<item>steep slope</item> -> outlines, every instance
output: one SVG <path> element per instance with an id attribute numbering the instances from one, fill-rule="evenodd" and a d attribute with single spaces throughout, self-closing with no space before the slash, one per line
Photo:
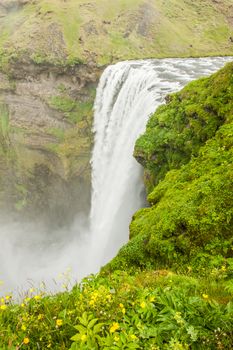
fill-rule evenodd
<path id="1" fill-rule="evenodd" d="M 145 134 L 137 141 L 135 152 L 137 159 L 146 167 L 146 181 L 150 192 L 148 197 L 151 207 L 141 210 L 135 214 L 130 229 L 131 240 L 120 252 L 118 256 L 110 265 L 115 268 L 126 265 L 144 266 L 148 264 L 158 267 L 164 267 L 168 266 L 180 270 L 187 264 L 196 270 L 219 268 L 223 265 L 232 270 L 232 248 L 233 199 L 232 195 L 233 161 L 233 64 L 231 63 L 212 76 L 192 83 L 180 92 L 168 97 L 168 103 L 160 108 L 150 119 Z"/>
<path id="2" fill-rule="evenodd" d="M 228 55 L 233 53 L 233 22 L 232 17 L 233 7 L 232 0 L 199 0 L 194 2 L 187 0 L 152 1 L 140 0 L 122 0 L 118 1 L 110 0 L 91 1 L 87 0 L 5 0 L 1 2 L 0 29 L 1 27 L 0 45 L 1 51 L 6 53 L 6 59 L 19 57 L 26 59 L 30 58 L 39 63 L 46 61 L 60 63 L 96 62 L 101 64 L 124 59 L 172 56 Z"/>

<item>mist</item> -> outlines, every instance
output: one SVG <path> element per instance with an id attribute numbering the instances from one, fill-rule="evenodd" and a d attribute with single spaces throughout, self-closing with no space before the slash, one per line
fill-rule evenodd
<path id="1" fill-rule="evenodd" d="M 83 215 L 77 216 L 73 223 L 70 227 L 52 230 L 42 223 L 24 222 L 17 220 L 11 222 L 2 216 L 0 219 L 0 225 L 1 229 L 0 236 L 1 243 L 0 264 L 0 280 L 2 281 L 0 287 L 0 294 L 12 292 L 19 295 L 31 287 L 40 288 L 41 284 L 45 285 L 48 292 L 53 292 L 71 286 L 87 274 L 88 274 L 87 265 L 85 262 L 86 254 L 88 247 L 88 219 Z"/>

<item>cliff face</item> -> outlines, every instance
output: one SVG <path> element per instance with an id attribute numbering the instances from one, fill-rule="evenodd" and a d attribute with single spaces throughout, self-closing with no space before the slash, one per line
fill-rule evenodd
<path id="1" fill-rule="evenodd" d="M 21 62 L 21 64 L 11 65 L 8 70 L 8 74 L 0 73 L 1 106 L 1 210 L 14 210 L 29 214 L 43 215 L 47 219 L 55 219 L 64 223 L 70 220 L 77 211 L 86 210 L 89 204 L 90 188 L 90 167 L 89 162 L 92 143 L 92 107 L 100 71 L 96 68 L 82 65 L 67 69 L 63 67 L 51 65 L 37 65 L 31 62 Z"/>
<path id="2" fill-rule="evenodd" d="M 145 134 L 138 139 L 135 149 L 135 156 L 145 166 L 146 182 L 149 193 L 148 197 L 151 207 L 143 209 L 136 213 L 131 224 L 130 231 L 131 240 L 126 246 L 122 248 L 119 254 L 109 265 L 113 268 L 121 268 L 125 265 L 130 266 L 140 266 L 171 267 L 176 270 L 183 269 L 187 264 L 197 271 L 220 269 L 223 264 L 232 270 L 232 231 L 233 217 L 232 212 L 233 198 L 232 193 L 233 159 L 233 62 L 209 78 L 205 78 L 190 84 L 180 92 L 168 97 L 166 105 L 160 107 L 149 120 Z"/>

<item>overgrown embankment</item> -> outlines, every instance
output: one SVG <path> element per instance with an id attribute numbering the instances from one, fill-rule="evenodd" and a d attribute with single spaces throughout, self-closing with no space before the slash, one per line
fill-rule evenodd
<path id="1" fill-rule="evenodd" d="M 118 256 L 111 264 L 121 267 L 124 261 L 127 265 L 145 266 L 150 263 L 155 267 L 169 267 L 178 270 L 190 265 L 194 270 L 199 271 L 203 269 L 219 269 L 224 264 L 231 272 L 233 268 L 232 240 L 233 242 L 232 229 L 233 219 L 232 212 L 233 198 L 232 194 L 233 156 L 233 64 L 231 63 L 209 78 L 205 78 L 191 83 L 180 92 L 168 97 L 166 105 L 160 107 L 149 120 L 145 134 L 138 139 L 135 149 L 135 157 L 145 166 L 145 181 L 149 192 L 148 197 L 151 207 L 141 210 L 135 214 L 130 229 L 131 240 L 120 252 Z"/>

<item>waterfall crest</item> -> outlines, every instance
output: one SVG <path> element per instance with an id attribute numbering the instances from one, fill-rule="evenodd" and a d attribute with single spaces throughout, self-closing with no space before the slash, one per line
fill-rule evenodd
<path id="1" fill-rule="evenodd" d="M 201 59 L 173 59 L 121 62 L 115 65 L 110 66 L 104 71 L 99 84 L 94 108 L 95 112 L 94 124 L 95 142 L 92 158 L 92 198 L 90 219 L 92 238 L 91 236 L 90 259 L 94 264 L 93 268 L 96 270 L 114 256 L 118 250 L 128 239 L 128 227 L 134 212 L 142 206 L 144 201 L 142 181 L 142 169 L 132 156 L 135 142 L 137 138 L 144 130 L 148 118 L 164 100 L 167 94 L 178 90 L 188 82 L 198 77 L 208 75 L 222 66 L 227 58 L 203 58 Z"/>

